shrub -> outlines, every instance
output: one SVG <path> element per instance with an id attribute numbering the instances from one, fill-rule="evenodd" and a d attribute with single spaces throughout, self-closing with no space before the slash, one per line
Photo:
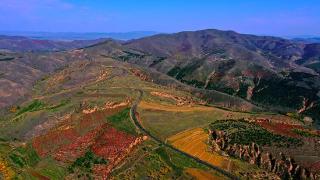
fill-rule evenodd
<path id="1" fill-rule="evenodd" d="M 77 158 L 76 161 L 71 164 L 68 168 L 69 173 L 75 173 L 75 172 L 79 173 L 78 176 L 79 177 L 85 176 L 89 178 L 89 180 L 93 171 L 92 169 L 95 164 L 107 164 L 108 162 L 104 158 L 98 157 L 92 152 L 91 151 L 87 151 L 84 156 Z"/>
<path id="2" fill-rule="evenodd" d="M 281 135 L 274 134 L 261 127 L 256 124 L 252 123 L 250 123 L 242 119 L 240 120 L 223 120 L 217 121 L 211 124 L 209 128 L 217 130 L 222 130 L 226 132 L 228 137 L 231 139 L 231 144 L 237 143 L 238 144 L 248 145 L 252 143 L 253 142 L 257 144 L 262 146 L 267 145 L 285 146 L 289 147 L 290 146 L 299 146 L 303 143 L 301 139 L 283 136 Z"/>
<path id="3" fill-rule="evenodd" d="M 16 115 L 17 115 L 17 116 L 22 114 L 26 112 L 32 112 L 40 110 L 44 108 L 45 104 L 39 100 L 35 100 L 33 101 L 28 105 L 27 106 L 22 108 L 18 111 Z"/>

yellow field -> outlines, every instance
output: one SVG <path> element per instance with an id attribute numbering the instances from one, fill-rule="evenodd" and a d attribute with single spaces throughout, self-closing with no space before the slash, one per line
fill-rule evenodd
<path id="1" fill-rule="evenodd" d="M 185 171 L 192 176 L 197 180 L 221 180 L 225 179 L 225 178 L 217 176 L 214 175 L 208 172 L 201 170 L 193 168 L 189 168 Z"/>
<path id="2" fill-rule="evenodd" d="M 145 109 L 159 110 L 164 111 L 179 112 L 183 112 L 200 111 L 212 111 L 215 109 L 211 107 L 201 106 L 184 106 L 168 105 L 164 105 L 157 103 L 142 101 L 139 103 L 139 107 Z"/>
<path id="3" fill-rule="evenodd" d="M 169 138 L 168 139 L 168 140 L 172 145 L 181 150 L 200 159 L 209 163 L 227 170 L 231 170 L 231 169 L 234 165 L 231 160 L 216 153 L 212 152 L 210 152 L 206 143 L 208 139 L 208 134 L 204 132 L 205 131 L 201 128 L 195 128 L 195 129 L 184 131 L 173 136 Z"/>
<path id="4" fill-rule="evenodd" d="M 0 178 L 1 180 L 1 176 L 4 180 L 9 180 L 13 178 L 14 176 L 14 172 L 9 166 L 8 168 L 8 164 L 0 157 Z"/>

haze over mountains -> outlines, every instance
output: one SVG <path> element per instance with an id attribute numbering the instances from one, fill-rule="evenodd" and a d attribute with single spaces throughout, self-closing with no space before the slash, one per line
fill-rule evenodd
<path id="1" fill-rule="evenodd" d="M 291 39 L 298 42 L 308 43 L 306 44 L 311 43 L 320 43 L 320 37 L 303 37 L 305 38 L 301 37 L 299 37 Z"/>
<path id="2" fill-rule="evenodd" d="M 33 51 L 56 51 L 69 50 L 83 47 L 91 45 L 104 41 L 106 39 L 85 40 L 60 41 L 52 40 L 47 40 L 33 39 L 25 37 L 19 36 L 6 36 L 0 35 L 0 49 L 14 51 L 22 52 Z"/>
<path id="3" fill-rule="evenodd" d="M 46 40 L 66 41 L 79 40 L 92 40 L 104 38 L 110 38 L 118 40 L 125 40 L 136 39 L 157 34 L 157 32 L 151 31 L 143 31 L 121 32 L 112 32 L 108 33 L 98 32 L 90 32 L 86 33 L 76 32 L 12 32 L 0 31 L 0 35 L 13 36 L 20 36 L 27 37 L 31 39 Z"/>

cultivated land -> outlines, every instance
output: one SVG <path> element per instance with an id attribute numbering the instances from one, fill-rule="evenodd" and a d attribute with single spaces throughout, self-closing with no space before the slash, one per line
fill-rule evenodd
<path id="1" fill-rule="evenodd" d="M 284 153 L 305 169 L 297 171 L 302 177 L 320 172 L 319 144 L 320 132 L 314 128 L 318 107 L 318 76 L 314 74 L 317 69 L 306 69 L 310 63 L 317 61 L 317 45 L 301 45 L 275 38 L 249 36 L 235 33 L 210 30 L 192 33 L 187 32 L 170 35 L 161 35 L 123 43 L 110 40 L 86 48 L 59 52 L 15 52 L 1 51 L 0 62 L 5 65 L 0 67 L 0 107 L 4 107 L 0 110 L 0 179 L 190 179 L 265 179 L 269 176 L 279 180 L 281 171 L 263 169 L 257 161 L 245 159 L 251 153 L 242 151 L 249 145 L 255 143 L 260 146 L 260 150 L 274 155 L 270 162 L 282 163 L 284 158 L 279 153 Z M 243 149 L 233 153 L 221 145 L 221 141 Z M 303 62 L 292 62 L 291 53 L 296 52 L 295 57 L 303 58 Z M 290 68 L 294 63 L 300 72 L 292 72 L 284 68 Z M 225 135 L 220 139 L 214 136 L 214 131 Z M 283 89 L 288 90 L 289 96 L 283 96 Z M 269 63 L 274 63 L 278 68 L 273 68 Z M 309 50 L 315 53 L 308 55 Z M 217 144 L 212 143 L 215 137 Z M 224 48 L 216 49 L 220 45 Z M 237 154 L 244 154 L 239 158 Z"/>
<path id="2" fill-rule="evenodd" d="M 142 101 L 139 105 L 139 113 L 142 124 L 152 132 L 163 139 L 182 131 L 192 128 L 198 127 L 202 127 L 204 128 L 214 121 L 219 120 L 225 119 L 254 118 L 267 118 L 271 119 L 276 122 L 278 121 L 296 124 L 300 124 L 300 122 L 296 120 L 290 118 L 286 116 L 278 115 L 274 115 L 266 113 L 252 113 L 238 112 L 230 111 L 214 107 L 204 106 L 203 105 L 181 106 L 169 105 L 169 103 L 165 104 L 165 100 L 161 100 L 158 104 L 154 102 L 148 102 Z"/>
<path id="3" fill-rule="evenodd" d="M 168 138 L 168 142 L 170 143 L 175 147 L 189 154 L 209 163 L 216 166 L 236 174 L 238 176 L 245 173 L 254 173 L 259 172 L 258 168 L 254 166 L 247 164 L 237 160 L 228 158 L 218 154 L 214 152 L 209 148 L 207 143 L 208 141 L 208 134 L 201 128 L 198 128 L 184 131 Z"/>
<path id="4" fill-rule="evenodd" d="M 78 62 L 38 82 L 34 87 L 33 99 L 11 108 L 9 113 L 1 121 L 1 173 L 5 178 L 16 177 L 22 179 L 36 177 L 56 179 L 66 178 L 96 178 L 107 177 L 120 178 L 124 176 L 129 177 L 134 173 L 136 178 L 143 177 L 177 177 L 191 179 L 193 175 L 186 172 L 187 168 L 202 169 L 213 176 L 224 177 L 221 174 L 185 156 L 160 145 L 152 140 L 144 139 L 142 134 L 138 131 L 130 119 L 129 110 L 135 100 L 140 95 L 135 91 L 136 87 L 147 92 L 153 90 L 162 91 L 161 86 L 143 80 L 138 76 L 131 73 L 130 68 L 123 66 L 115 67 L 112 61 L 98 63 Z M 85 71 L 86 77 L 78 76 L 80 71 Z M 147 95 L 142 99 L 146 100 L 152 97 Z M 145 171 L 140 170 L 143 163 Z M 140 157 L 140 151 L 146 154 Z M 117 173 L 120 168 L 121 172 Z"/>

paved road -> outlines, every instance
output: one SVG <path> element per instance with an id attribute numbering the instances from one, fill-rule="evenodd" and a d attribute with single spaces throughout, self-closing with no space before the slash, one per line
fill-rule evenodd
<path id="1" fill-rule="evenodd" d="M 153 135 L 141 125 L 139 121 L 136 116 L 137 108 L 137 107 L 141 100 L 143 95 L 143 91 L 139 89 L 135 89 L 139 92 L 139 96 L 138 99 L 136 99 L 133 105 L 130 110 L 130 115 L 131 119 L 135 125 L 138 130 L 147 135 L 154 140 L 162 145 L 171 149 L 192 159 L 198 162 L 199 163 L 204 165 L 212 169 L 217 171 L 222 174 L 231 179 L 239 179 L 239 178 L 229 172 L 228 172 L 223 169 L 213 165 L 198 158 L 186 153 L 182 151 L 163 141 L 157 137 Z"/>

